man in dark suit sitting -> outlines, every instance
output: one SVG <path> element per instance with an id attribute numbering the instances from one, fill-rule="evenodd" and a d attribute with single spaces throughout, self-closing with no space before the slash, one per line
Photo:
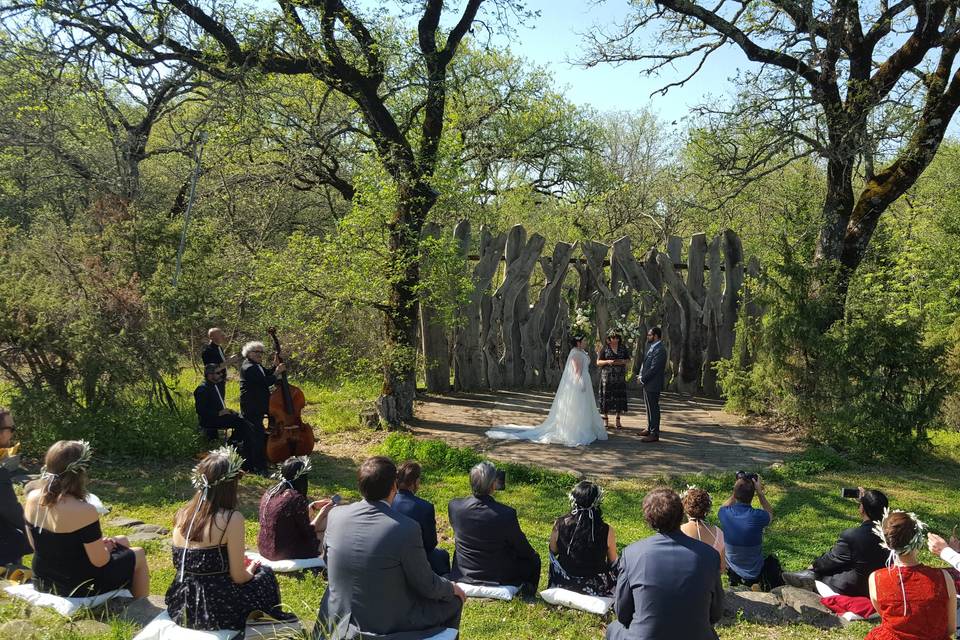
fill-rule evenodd
<path id="1" fill-rule="evenodd" d="M 648 349 L 645 354 L 640 373 L 640 381 L 643 386 L 643 390 L 648 427 L 640 432 L 642 442 L 649 443 L 659 441 L 660 431 L 660 413 L 659 398 L 665 384 L 665 370 L 667 358 L 666 349 L 662 342 L 662 330 L 658 327 L 652 327 L 647 334 Z"/>
<path id="2" fill-rule="evenodd" d="M 399 466 L 397 479 L 398 491 L 392 506 L 395 510 L 419 523 L 427 558 L 434 572 L 439 575 L 444 576 L 450 573 L 450 557 L 447 551 L 437 546 L 438 542 L 436 527 L 435 509 L 433 504 L 415 495 L 419 491 L 422 468 L 418 463 L 411 461 L 406 461 Z"/>
<path id="3" fill-rule="evenodd" d="M 889 552 L 881 546 L 881 539 L 873 532 L 874 522 L 881 520 L 889 501 L 883 492 L 875 490 L 867 491 L 861 488 L 858 509 L 861 522 L 859 526 L 846 529 L 840 535 L 833 548 L 816 559 L 808 569 L 800 572 L 785 572 L 782 577 L 786 583 L 797 587 L 816 590 L 815 581 L 821 582 L 840 595 L 869 597 L 869 577 L 872 572 L 885 566 Z"/>
<path id="4" fill-rule="evenodd" d="M 230 441 L 239 444 L 245 460 L 244 469 L 248 471 L 259 472 L 265 471 L 267 467 L 265 456 L 265 435 L 262 428 L 256 428 L 253 424 L 225 406 L 225 402 L 218 385 L 224 375 L 221 366 L 217 364 L 207 364 L 205 368 L 205 380 L 194 390 L 195 408 L 198 415 L 200 429 L 208 439 L 217 439 L 219 429 L 232 429 Z"/>
<path id="5" fill-rule="evenodd" d="M 397 466 L 387 457 L 373 457 L 363 463 L 358 473 L 359 487 L 363 500 L 330 510 L 323 547 L 330 580 L 322 599 L 313 636 L 315 640 L 337 640 L 359 638 L 385 638 L 391 640 L 410 640 L 429 637 L 446 628 L 458 628 L 465 595 L 457 585 L 435 574 L 427 563 L 419 527 L 416 522 L 394 510 L 391 505 L 396 495 Z"/>
<path id="6" fill-rule="evenodd" d="M 470 482 L 473 496 L 452 500 L 448 506 L 448 515 L 455 534 L 455 549 L 451 574 L 453 580 L 471 583 L 519 586 L 531 595 L 536 592 L 539 581 L 541 561 L 521 530 L 515 510 L 496 501 L 492 495 L 496 488 L 496 468 L 490 462 L 481 462 L 470 470 Z"/>
<path id="7" fill-rule="evenodd" d="M 718 637 L 712 625 L 719 621 L 723 612 L 723 593 L 718 552 L 707 544 L 684 535 L 679 528 L 685 516 L 679 495 L 670 489 L 662 488 L 651 491 L 643 501 L 644 518 L 657 533 L 626 548 L 621 557 L 622 571 L 618 579 L 615 595 L 616 620 L 607 627 L 606 638 L 610 640 L 650 640 L 657 639 L 714 640 Z"/>

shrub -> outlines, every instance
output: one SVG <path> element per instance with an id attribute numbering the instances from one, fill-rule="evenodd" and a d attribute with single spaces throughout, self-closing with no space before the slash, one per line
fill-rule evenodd
<path id="1" fill-rule="evenodd" d="M 796 263 L 786 251 L 784 263 L 775 267 L 763 287 L 761 297 L 767 310 L 757 328 L 741 325 L 736 340 L 749 342 L 750 349 L 737 345 L 734 357 L 719 366 L 721 386 L 731 409 L 771 414 L 804 425 L 814 441 L 825 443 L 858 458 L 909 459 L 928 445 L 927 430 L 938 421 L 942 401 L 954 382 L 945 369 L 945 347 L 924 342 L 922 317 L 886 315 L 882 299 L 862 299 L 846 305 L 846 317 L 830 325 L 829 318 L 838 301 L 832 297 L 829 274 Z M 742 357 L 745 352 L 753 353 L 753 358 Z"/>
<path id="2" fill-rule="evenodd" d="M 40 457 L 53 442 L 63 439 L 84 439 L 89 441 L 97 454 L 143 458 L 191 458 L 201 447 L 195 415 L 192 407 L 178 406 L 176 411 L 146 403 L 104 406 L 93 409 L 63 403 L 40 394 L 16 395 L 11 406 L 17 420 L 19 437 L 26 455 Z"/>

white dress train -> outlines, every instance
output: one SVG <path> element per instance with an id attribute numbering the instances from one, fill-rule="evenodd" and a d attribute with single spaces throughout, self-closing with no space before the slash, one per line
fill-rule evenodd
<path id="1" fill-rule="evenodd" d="M 527 440 L 540 443 L 559 444 L 567 446 L 584 446 L 596 440 L 607 440 L 607 433 L 597 406 L 589 374 L 590 356 L 584 351 L 574 347 L 569 355 L 546 421 L 537 426 L 502 425 L 485 432 L 487 436 L 494 439 Z"/>

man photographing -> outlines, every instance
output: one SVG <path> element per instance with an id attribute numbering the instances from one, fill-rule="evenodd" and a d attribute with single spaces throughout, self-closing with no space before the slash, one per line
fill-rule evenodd
<path id="1" fill-rule="evenodd" d="M 773 510 L 764 493 L 761 479 L 758 474 L 738 471 L 732 495 L 717 512 L 724 533 L 726 557 L 728 566 L 727 571 L 731 586 L 744 585 L 767 591 L 783 584 L 779 560 L 773 555 L 763 556 L 763 531 L 773 520 Z M 752 508 L 754 496 L 758 499 L 761 509 Z"/>

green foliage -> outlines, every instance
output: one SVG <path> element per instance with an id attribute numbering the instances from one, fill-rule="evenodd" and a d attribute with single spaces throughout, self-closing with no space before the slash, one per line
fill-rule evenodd
<path id="1" fill-rule="evenodd" d="M 415 460 L 421 463 L 428 473 L 467 473 L 475 465 L 485 459 L 472 449 L 452 447 L 439 440 L 420 440 L 409 434 L 394 432 L 389 435 L 380 447 L 380 453 L 390 457 L 396 461 Z M 515 483 L 550 486 L 568 490 L 577 480 L 573 475 L 557 473 L 537 467 L 508 463 L 497 463 L 498 468 L 506 469 L 508 482 Z"/>
<path id="2" fill-rule="evenodd" d="M 761 323 L 755 332 L 741 322 L 735 358 L 720 366 L 720 381 L 730 407 L 778 415 L 781 419 L 808 426 L 810 436 L 855 456 L 906 460 L 927 445 L 927 430 L 936 423 L 943 398 L 954 382 L 944 371 L 944 345 L 924 343 L 921 323 L 917 319 L 885 317 L 882 307 L 865 298 L 848 307 L 847 317 L 830 325 L 831 309 L 835 309 L 829 273 L 797 263 L 786 250 L 784 262 L 772 269 L 761 297 L 766 309 Z M 753 360 L 743 354 L 752 352 L 743 343 L 753 346 Z"/>
<path id="3" fill-rule="evenodd" d="M 188 459 L 201 449 L 196 417 L 192 405 L 180 404 L 175 411 L 144 402 L 130 402 L 114 407 L 87 408 L 65 404 L 41 393 L 16 395 L 11 406 L 19 426 L 18 434 L 28 455 L 40 457 L 53 442 L 64 439 L 84 439 L 90 442 L 97 456 L 126 456 L 138 459 Z"/>

